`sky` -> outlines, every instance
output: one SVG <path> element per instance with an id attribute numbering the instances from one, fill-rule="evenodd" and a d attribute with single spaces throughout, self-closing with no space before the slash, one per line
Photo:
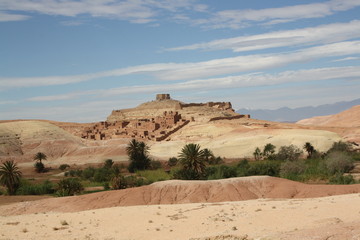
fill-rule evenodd
<path id="1" fill-rule="evenodd" d="M 233 108 L 270 109 L 292 107 L 315 106 L 343 101 L 350 101 L 360 97 L 360 0 L 300 0 L 296 1 L 282 0 L 273 1 L 263 0 L 242 1 L 236 0 L 23 0 L 0 0 L 0 120 L 19 119 L 44 119 L 60 121 L 85 122 L 103 121 L 115 109 L 131 108 L 145 102 L 154 100 L 157 93 L 169 93 L 173 99 L 187 102 L 231 101 Z"/>

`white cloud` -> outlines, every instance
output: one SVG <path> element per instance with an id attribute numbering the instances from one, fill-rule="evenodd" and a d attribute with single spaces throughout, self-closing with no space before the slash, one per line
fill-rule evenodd
<path id="1" fill-rule="evenodd" d="M 160 80 L 167 81 L 203 78 L 249 71 L 255 71 L 287 65 L 292 63 L 296 63 L 315 60 L 320 58 L 351 55 L 360 53 L 360 41 L 349 41 L 302 49 L 302 50 L 285 53 L 273 54 L 265 54 L 241 56 L 229 58 L 216 59 L 208 61 L 189 63 L 162 63 L 136 66 L 89 74 L 69 76 L 29 77 L 31 78 L 0 78 L 0 86 L 2 90 L 6 89 L 20 87 L 31 87 L 40 86 L 61 85 L 82 82 L 97 79 L 101 79 L 113 76 L 121 76 L 133 74 L 143 74 L 152 76 Z"/>
<path id="2" fill-rule="evenodd" d="M 0 22 L 17 21 L 21 21 L 29 19 L 30 17 L 25 15 L 17 14 L 11 14 L 0 11 Z"/>
<path id="3" fill-rule="evenodd" d="M 315 3 L 281 7 L 277 8 L 257 9 L 245 9 L 247 10 L 240 9 L 226 10 L 215 13 L 213 17 L 208 19 L 202 19 L 193 23 L 204 25 L 211 28 L 239 28 L 247 26 L 254 23 L 267 24 L 275 24 L 294 21 L 301 19 L 316 18 L 326 17 L 340 11 L 345 11 L 360 6 L 360 1 L 356 0 L 331 0 L 331 1 Z"/>
<path id="4" fill-rule="evenodd" d="M 166 49 L 169 51 L 192 50 L 202 49 L 203 50 L 217 50 L 230 49 L 235 52 L 239 52 L 272 48 L 316 44 L 332 43 L 342 41 L 359 38 L 360 36 L 360 20 L 355 20 L 348 23 L 337 23 L 308 28 L 280 31 L 248 36 L 234 37 L 236 38 L 221 39 L 208 42 L 195 44 Z"/>
<path id="5" fill-rule="evenodd" d="M 175 92 L 201 90 L 203 91 L 221 89 L 230 89 L 246 87 L 263 86 L 276 85 L 284 83 L 304 82 L 313 81 L 321 81 L 333 79 L 353 79 L 360 80 L 360 68 L 356 66 L 352 66 L 350 67 L 344 67 L 322 68 L 293 71 L 287 71 L 276 74 L 268 74 L 260 73 L 241 75 L 231 76 L 216 78 L 192 80 L 179 83 L 167 84 L 132 86 L 90 91 L 76 92 L 61 95 L 45 96 L 40 96 L 27 99 L 26 101 L 45 101 L 66 100 L 76 98 L 87 95 L 94 95 L 102 98 L 110 96 L 149 93 L 156 93 L 165 91 L 169 92 L 170 91 Z"/>
<path id="6" fill-rule="evenodd" d="M 333 62 L 339 62 L 348 61 L 359 60 L 360 58 L 360 57 L 348 57 L 344 58 L 331 61 Z"/>
<path id="7" fill-rule="evenodd" d="M 95 0 L 91 1 L 87 0 L 11 0 L 2 0 L 0 3 L 0 11 L 15 11 L 32 12 L 49 15 L 57 15 L 71 17 L 75 17 L 83 14 L 87 14 L 93 17 L 100 18 L 107 18 L 125 20 L 135 23 L 147 23 L 153 21 L 164 12 L 174 12 L 186 10 L 203 11 L 207 8 L 204 5 L 194 4 L 192 0 L 128 0 L 121 1 L 109 0 Z M 25 19 L 17 19 L 21 21 Z"/>

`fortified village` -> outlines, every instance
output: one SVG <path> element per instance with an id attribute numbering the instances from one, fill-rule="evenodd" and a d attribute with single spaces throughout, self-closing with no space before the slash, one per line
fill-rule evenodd
<path id="1" fill-rule="evenodd" d="M 158 141 L 166 140 L 171 135 L 191 122 L 197 121 L 202 122 L 206 122 L 227 119 L 250 118 L 250 115 L 241 115 L 235 112 L 230 102 L 221 102 L 191 103 L 187 104 L 176 100 L 171 99 L 170 94 L 156 94 L 156 100 L 142 104 L 135 108 L 119 110 L 113 110 L 106 121 L 96 123 L 76 134 L 85 139 L 102 140 L 121 138 L 134 138 Z"/>

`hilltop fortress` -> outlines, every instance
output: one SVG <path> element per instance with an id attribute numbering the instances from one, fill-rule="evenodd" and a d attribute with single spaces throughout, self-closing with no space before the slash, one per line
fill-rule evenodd
<path id="1" fill-rule="evenodd" d="M 221 102 L 191 103 L 187 104 L 176 100 L 171 99 L 170 94 L 156 94 L 156 101 L 147 102 L 142 104 L 135 108 L 118 110 L 113 110 L 111 114 L 108 116 L 107 121 L 96 123 L 92 126 L 85 128 L 80 136 L 86 139 L 103 140 L 127 137 L 160 141 L 167 139 L 171 135 L 191 122 L 206 122 L 227 119 L 249 118 L 249 115 L 241 115 L 235 112 L 230 102 Z"/>

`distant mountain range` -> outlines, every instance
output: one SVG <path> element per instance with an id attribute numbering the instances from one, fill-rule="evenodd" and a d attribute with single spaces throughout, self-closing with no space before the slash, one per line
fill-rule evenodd
<path id="1" fill-rule="evenodd" d="M 236 111 L 237 113 L 246 114 L 250 114 L 251 118 L 271 121 L 284 122 L 296 122 L 303 119 L 318 116 L 322 116 L 336 114 L 343 111 L 348 109 L 356 105 L 360 105 L 360 98 L 355 100 L 346 102 L 346 101 L 334 103 L 335 104 L 330 104 L 320 105 L 315 107 L 311 106 L 296 108 L 291 108 L 285 107 L 273 110 L 263 109 L 247 109 L 243 108 Z"/>

